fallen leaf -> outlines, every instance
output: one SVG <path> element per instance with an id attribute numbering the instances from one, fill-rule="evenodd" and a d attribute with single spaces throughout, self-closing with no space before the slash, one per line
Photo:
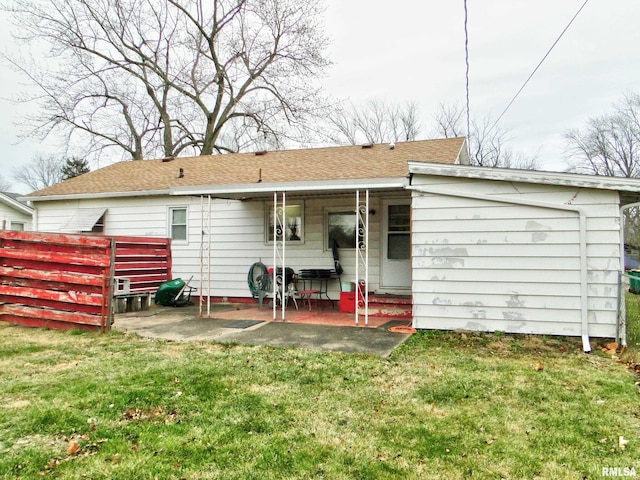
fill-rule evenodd
<path id="1" fill-rule="evenodd" d="M 485 442 L 486 444 L 491 445 L 494 441 L 495 439 L 492 437 L 488 438 Z"/>
<path id="2" fill-rule="evenodd" d="M 623 436 L 619 436 L 619 448 L 623 451 L 628 443 L 628 439 L 627 441 Z"/>
<path id="3" fill-rule="evenodd" d="M 544 367 L 541 361 L 537 361 L 534 366 L 534 369 L 537 371 L 542 371 Z"/>
<path id="4" fill-rule="evenodd" d="M 75 454 L 79 451 L 80 447 L 80 446 L 77 442 L 73 441 L 69 441 L 67 450 L 67 454 L 69 455 L 73 455 Z"/>

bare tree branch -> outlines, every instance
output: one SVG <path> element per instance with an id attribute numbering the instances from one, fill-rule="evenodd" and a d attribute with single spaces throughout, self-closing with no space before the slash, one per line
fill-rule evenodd
<path id="1" fill-rule="evenodd" d="M 494 127 L 490 118 L 485 118 L 481 121 L 473 119 L 470 123 L 471 130 L 468 136 L 469 161 L 471 165 L 494 168 L 513 168 L 531 170 L 537 169 L 537 155 L 530 157 L 515 155 L 507 146 L 509 130 L 499 127 Z M 465 108 L 459 104 L 449 104 L 441 103 L 434 117 L 436 126 L 433 136 L 448 138 L 465 136 L 464 119 Z"/>
<path id="2" fill-rule="evenodd" d="M 336 144 L 381 143 L 416 140 L 422 131 L 418 118 L 418 108 L 416 102 L 408 102 L 404 105 L 390 104 L 384 100 L 370 99 L 362 107 L 352 104 L 334 109 L 334 113 L 328 118 L 329 124 L 327 137 Z"/>
<path id="3" fill-rule="evenodd" d="M 640 95 L 630 92 L 614 105 L 613 111 L 609 114 L 588 119 L 586 127 L 582 130 L 575 129 L 568 131 L 565 135 L 568 171 L 597 175 L 632 177 L 640 177 Z"/>
<path id="4" fill-rule="evenodd" d="M 321 3 L 313 0 L 16 0 L 6 10 L 10 11 L 28 47 L 41 42 L 50 46 L 51 67 L 26 64 L 17 58 L 9 59 L 13 66 L 23 71 L 39 90 L 36 100 L 42 109 L 40 113 L 24 120 L 27 134 L 40 136 L 61 135 L 71 144 L 87 146 L 80 156 L 100 155 L 113 150 L 131 159 L 175 155 L 182 153 L 207 155 L 236 148 L 251 148 L 264 141 L 265 132 L 276 144 L 292 138 L 300 125 L 308 125 L 327 104 L 314 80 L 323 74 L 330 63 L 325 56 L 327 42 L 320 19 Z M 223 143 L 230 138 L 235 139 L 230 146 Z"/>

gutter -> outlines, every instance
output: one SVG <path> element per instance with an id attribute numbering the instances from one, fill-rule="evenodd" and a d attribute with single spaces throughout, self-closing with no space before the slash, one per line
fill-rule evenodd
<path id="1" fill-rule="evenodd" d="M 71 200 L 90 199 L 105 199 L 129 197 L 141 197 L 148 196 L 169 195 L 170 190 L 148 190 L 144 191 L 116 192 L 106 192 L 87 194 L 78 194 L 38 196 L 28 196 L 20 197 L 20 200 L 27 200 L 32 202 L 45 201 Z"/>
<path id="2" fill-rule="evenodd" d="M 591 350 L 589 335 L 588 312 L 588 294 L 587 243 L 586 214 L 585 210 L 581 207 L 570 205 L 562 205 L 540 201 L 523 199 L 505 198 L 492 195 L 464 193 L 455 192 L 435 187 L 424 185 L 418 186 L 407 186 L 408 190 L 415 191 L 422 193 L 481 200 L 499 203 L 529 206 L 558 210 L 576 212 L 579 216 L 580 254 L 580 287 L 581 297 L 581 334 L 584 352 L 588 354 Z"/>

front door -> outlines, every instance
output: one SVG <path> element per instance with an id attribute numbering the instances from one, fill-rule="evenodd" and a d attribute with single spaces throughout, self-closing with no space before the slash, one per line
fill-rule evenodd
<path id="1" fill-rule="evenodd" d="M 396 199 L 383 201 L 383 229 L 381 269 L 381 288 L 388 290 L 410 290 L 411 284 L 411 266 L 410 262 L 411 242 L 410 234 L 411 214 L 410 199 Z"/>

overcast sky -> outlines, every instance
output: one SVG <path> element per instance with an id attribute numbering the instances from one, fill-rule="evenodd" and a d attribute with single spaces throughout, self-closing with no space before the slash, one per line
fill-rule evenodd
<path id="1" fill-rule="evenodd" d="M 464 12 L 462 0 L 326 0 L 326 30 L 332 41 L 328 56 L 335 62 L 324 84 L 332 95 L 359 103 L 374 98 L 395 102 L 416 101 L 426 132 L 433 126 L 433 117 L 439 103 L 465 103 Z M 546 170 L 564 170 L 563 135 L 568 129 L 584 127 L 587 118 L 611 112 L 613 103 L 626 92 L 640 92 L 640 2 L 636 0 L 590 0 L 501 121 L 501 126 L 510 130 L 509 147 L 516 153 L 528 156 L 538 154 L 540 167 Z M 468 13 L 471 116 L 478 119 L 498 117 L 581 6 L 585 0 L 469 0 Z M 0 97 L 0 140 L 4 148 L 0 159 L 2 177 L 9 180 L 12 170 L 38 152 L 46 152 L 46 146 L 26 142 L 15 145 L 18 130 L 13 124 L 19 120 L 19 107 L 7 100 L 22 89 L 15 76 L 5 69 L 0 69 L 0 81 L 3 87 Z M 5 18 L 0 18 L 0 39 L 6 49 L 12 48 Z M 15 184 L 13 190 L 26 192 L 25 188 Z"/>

